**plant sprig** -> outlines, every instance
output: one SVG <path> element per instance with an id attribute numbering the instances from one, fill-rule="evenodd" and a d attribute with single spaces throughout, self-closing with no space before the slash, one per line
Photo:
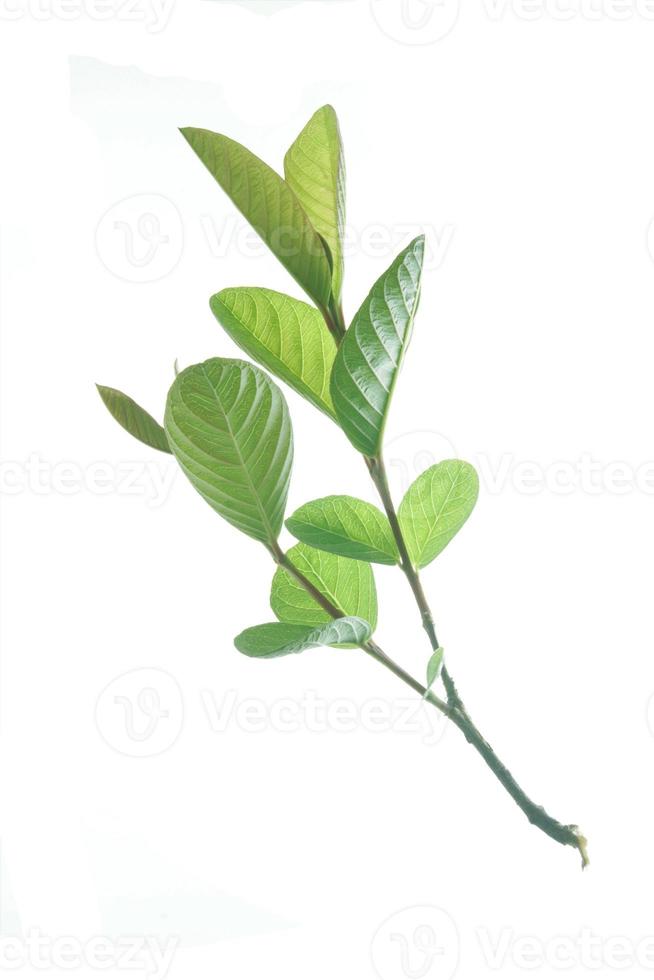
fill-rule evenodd
<path id="1" fill-rule="evenodd" d="M 256 287 L 225 288 L 211 298 L 211 309 L 223 328 L 244 352 L 283 381 L 338 425 L 364 460 L 384 510 L 347 495 L 325 497 L 303 505 L 284 522 L 299 543 L 286 552 L 280 545 L 293 459 L 292 426 L 284 395 L 266 372 L 244 360 L 214 358 L 178 373 L 168 395 L 163 426 L 119 390 L 97 386 L 108 409 L 124 428 L 147 445 L 173 454 L 198 493 L 229 523 L 264 546 L 278 567 L 272 582 L 271 605 L 278 622 L 246 628 L 234 641 L 238 650 L 251 658 L 270 659 L 322 646 L 357 647 L 393 673 L 451 721 L 471 743 L 532 824 L 554 840 L 579 850 L 584 868 L 588 862 L 586 842 L 576 826 L 560 823 L 528 797 L 473 723 L 448 668 L 419 572 L 436 559 L 470 517 L 479 494 L 479 480 L 471 464 L 448 459 L 430 467 L 415 480 L 396 509 L 390 490 L 383 457 L 384 429 L 419 305 L 425 244 L 423 235 L 411 242 L 381 275 L 348 326 L 342 308 L 345 201 L 344 155 L 336 113 L 329 105 L 316 111 L 286 154 L 283 178 L 242 145 L 220 134 L 188 127 L 181 132 L 207 169 L 309 297 L 312 305 L 273 290 Z M 397 565 L 408 580 L 429 644 L 425 687 L 376 643 L 377 599 L 372 564 Z M 442 683 L 443 698 L 433 690 Z"/>

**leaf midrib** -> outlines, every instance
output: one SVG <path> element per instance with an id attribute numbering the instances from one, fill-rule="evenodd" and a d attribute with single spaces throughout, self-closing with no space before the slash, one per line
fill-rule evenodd
<path id="1" fill-rule="evenodd" d="M 246 478 L 247 483 L 257 504 L 257 506 L 265 528 L 269 536 L 269 544 L 274 544 L 277 540 L 269 521 L 268 516 L 263 507 L 258 493 L 253 484 L 243 457 L 235 434 L 232 428 L 228 414 L 217 391 L 211 383 L 208 373 L 203 363 L 202 368 L 203 374 L 212 393 L 225 419 L 227 428 L 235 448 L 239 463 Z M 256 387 L 256 378 L 254 378 L 255 389 Z"/>

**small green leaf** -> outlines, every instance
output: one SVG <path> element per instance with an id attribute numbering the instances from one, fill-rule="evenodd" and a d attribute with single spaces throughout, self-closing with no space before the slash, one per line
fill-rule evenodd
<path id="1" fill-rule="evenodd" d="M 171 449 L 194 487 L 221 516 L 246 534 L 268 545 L 274 544 L 281 529 L 288 491 L 293 455 L 292 429 L 287 407 L 281 391 L 264 372 L 244 361 L 215 358 L 183 370 L 174 381 L 168 396 L 165 419 L 165 429 Z"/>
<path id="2" fill-rule="evenodd" d="M 475 469 L 468 463 L 458 460 L 450 460 L 434 465 L 418 477 L 408 490 L 399 507 L 398 518 L 411 560 L 416 568 L 423 568 L 437 557 L 465 523 L 472 512 L 478 498 L 479 482 Z"/>
<path id="3" fill-rule="evenodd" d="M 372 569 L 369 564 L 318 550 L 301 543 L 290 549 L 286 555 L 296 568 L 338 609 L 346 616 L 358 617 L 371 624 L 373 632 L 377 622 L 377 597 Z M 279 620 L 286 623 L 316 627 L 333 619 L 287 570 L 279 568 L 274 575 L 271 592 L 271 608 Z"/>
<path id="4" fill-rule="evenodd" d="M 370 625 L 362 619 L 354 617 L 343 617 L 316 628 L 294 625 L 280 622 L 260 625 L 245 630 L 233 641 L 240 652 L 248 656 L 264 659 L 269 659 L 299 653 L 312 648 L 334 645 L 360 646 L 370 638 L 372 631 Z"/>
<path id="5" fill-rule="evenodd" d="M 367 502 L 350 496 L 331 496 L 307 503 L 294 512 L 286 521 L 286 528 L 301 541 L 316 548 L 339 555 L 364 561 L 390 565 L 397 564 L 399 557 L 389 522 L 379 509 Z"/>
<path id="6" fill-rule="evenodd" d="M 444 652 L 443 648 L 439 647 L 432 655 L 427 666 L 427 690 L 430 690 L 440 674 L 442 668 Z"/>
<path id="7" fill-rule="evenodd" d="M 100 385 L 95 385 L 105 405 L 111 414 L 122 427 L 138 440 L 151 447 L 167 453 L 171 453 L 164 429 L 155 419 L 127 395 L 116 389 Z"/>
<path id="8" fill-rule="evenodd" d="M 333 262 L 332 288 L 336 303 L 340 301 L 343 277 L 343 239 L 345 220 L 345 169 L 342 143 L 336 114 L 332 106 L 326 105 L 319 109 L 312 117 L 287 152 L 284 162 L 286 181 L 295 192 L 314 227 L 327 243 Z"/>
<path id="9" fill-rule="evenodd" d="M 328 306 L 331 293 L 331 268 L 321 238 L 313 227 L 296 195 L 283 178 L 245 147 L 223 135 L 206 130 L 189 127 L 180 131 L 189 144 L 235 205 L 297 282 L 322 309 Z"/>
<path id="10" fill-rule="evenodd" d="M 336 419 L 329 389 L 330 376 L 336 353 L 336 345 L 320 313 L 308 304 L 271 290 L 253 287 L 227 288 L 211 298 L 210 305 L 215 316 L 232 339 L 248 354 L 287 383 L 331 418 Z"/>
<path id="11" fill-rule="evenodd" d="M 339 349 L 332 374 L 331 392 L 338 419 L 348 438 L 358 451 L 369 457 L 376 457 L 381 449 L 384 429 L 393 392 L 408 343 L 419 300 L 425 236 L 419 236 L 401 253 L 374 286 L 353 320 Z"/>

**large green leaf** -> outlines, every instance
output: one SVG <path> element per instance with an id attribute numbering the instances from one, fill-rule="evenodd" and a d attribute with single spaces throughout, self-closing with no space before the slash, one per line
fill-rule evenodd
<path id="1" fill-rule="evenodd" d="M 151 447 L 167 453 L 171 452 L 164 429 L 152 416 L 143 409 L 131 398 L 119 390 L 107 386 L 95 385 L 105 405 L 111 414 L 122 427 L 138 440 Z"/>
<path id="2" fill-rule="evenodd" d="M 419 476 L 406 493 L 399 507 L 398 516 L 403 535 L 413 564 L 418 568 L 426 567 L 443 550 L 464 524 L 472 512 L 478 497 L 479 483 L 477 474 L 473 466 L 461 460 L 448 460 L 435 465 Z"/>
<path id="3" fill-rule="evenodd" d="M 372 568 L 366 563 L 321 551 L 301 543 L 290 549 L 286 555 L 292 563 L 332 604 L 346 616 L 353 616 L 361 618 L 370 624 L 373 632 L 377 622 L 377 598 Z M 316 627 L 333 619 L 292 575 L 289 571 L 279 568 L 274 575 L 271 592 L 271 608 L 281 622 Z"/>
<path id="4" fill-rule="evenodd" d="M 212 297 L 210 302 L 213 313 L 230 336 L 244 351 L 287 383 L 334 420 L 335 416 L 329 388 L 330 376 L 336 353 L 336 346 L 322 316 L 314 307 L 281 293 L 267 289 L 252 287 L 227 288 Z"/>
<path id="5" fill-rule="evenodd" d="M 316 628 L 289 624 L 280 622 L 260 625 L 245 630 L 235 638 L 234 643 L 238 650 L 247 656 L 268 659 L 299 653 L 311 648 L 334 645 L 360 646 L 370 638 L 372 631 L 370 625 L 362 619 L 354 617 L 343 617 Z"/>
<path id="6" fill-rule="evenodd" d="M 203 129 L 185 128 L 180 131 L 197 155 L 240 211 L 298 283 L 321 308 L 328 307 L 331 291 L 331 273 L 330 262 L 321 237 L 313 227 L 296 195 L 283 178 L 245 147 L 223 135 Z"/>
<path id="7" fill-rule="evenodd" d="M 424 249 L 424 236 L 419 236 L 401 253 L 374 286 L 353 320 L 339 349 L 332 374 L 331 393 L 339 422 L 355 448 L 368 457 L 376 457 L 381 449 L 384 428 L 393 391 L 408 342 L 419 299 Z"/>
<path id="8" fill-rule="evenodd" d="M 317 110 L 287 152 L 283 163 L 287 182 L 296 194 L 314 227 L 328 243 L 333 262 L 332 288 L 336 302 L 340 301 L 343 277 L 343 239 L 345 220 L 345 170 L 343 150 L 336 113 L 329 104 Z"/>
<path id="9" fill-rule="evenodd" d="M 294 512 L 286 521 L 287 529 L 301 541 L 316 548 L 339 555 L 364 561 L 390 565 L 396 564 L 399 558 L 391 528 L 387 518 L 372 504 L 350 496 L 331 496 L 307 503 Z"/>
<path id="10" fill-rule="evenodd" d="M 169 392 L 165 418 L 165 429 L 172 451 L 191 482 L 204 498 L 221 516 L 248 535 L 268 545 L 275 541 L 281 529 L 289 484 L 293 453 L 292 429 L 287 407 L 281 391 L 264 372 L 244 361 L 215 358 L 186 369 L 177 376 Z"/>

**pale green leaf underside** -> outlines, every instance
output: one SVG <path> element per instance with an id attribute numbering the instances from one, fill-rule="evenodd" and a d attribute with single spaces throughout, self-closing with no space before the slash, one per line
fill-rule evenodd
<path id="1" fill-rule="evenodd" d="M 309 649 L 333 645 L 359 646 L 370 638 L 372 631 L 368 623 L 358 617 L 343 617 L 316 628 L 294 625 L 280 622 L 260 625 L 247 629 L 234 639 L 234 643 L 238 650 L 247 656 L 268 659 L 299 653 Z"/>
<path id="2" fill-rule="evenodd" d="M 333 263 L 332 287 L 336 302 L 340 300 L 343 277 L 343 239 L 345 220 L 345 168 L 343 151 L 337 117 L 333 108 L 328 105 L 318 110 L 312 117 L 287 152 L 284 163 L 286 181 L 294 191 L 313 225 L 330 247 Z"/>
<path id="3" fill-rule="evenodd" d="M 329 388 L 330 376 L 336 353 L 336 345 L 320 313 L 312 306 L 281 293 L 262 288 L 250 287 L 227 288 L 211 298 L 211 309 L 222 326 L 239 347 L 313 403 L 319 409 L 335 420 L 335 415 Z"/>
<path id="4" fill-rule="evenodd" d="M 274 542 L 281 529 L 289 485 L 293 454 L 292 430 L 286 403 L 280 390 L 264 372 L 244 361 L 215 358 L 186 369 L 179 374 L 169 391 L 165 420 L 165 429 L 171 449 L 191 482 L 208 503 L 224 518 L 244 533 L 267 544 Z"/>
<path id="5" fill-rule="evenodd" d="M 288 550 L 288 557 L 295 567 L 306 576 L 317 589 L 346 616 L 358 617 L 369 623 L 373 632 L 377 622 L 377 597 L 372 569 L 369 564 L 318 550 L 301 543 Z M 271 608 L 279 620 L 286 623 L 315 627 L 331 621 L 331 617 L 286 570 L 279 568 L 274 575 L 271 592 Z"/>
<path id="6" fill-rule="evenodd" d="M 442 667 L 444 651 L 442 647 L 439 647 L 432 655 L 427 666 L 427 689 L 430 690 L 440 674 Z"/>
<path id="7" fill-rule="evenodd" d="M 376 457 L 381 449 L 384 428 L 391 399 L 403 357 L 411 335 L 411 330 L 419 299 L 425 236 L 420 236 L 401 253 L 374 286 L 353 320 L 339 349 L 331 379 L 331 393 L 339 422 L 355 448 L 366 456 Z"/>
<path id="8" fill-rule="evenodd" d="M 299 540 L 316 548 L 335 554 L 364 561 L 390 565 L 396 564 L 399 558 L 389 522 L 379 509 L 368 502 L 349 496 L 331 496 L 307 503 L 294 512 L 286 521 L 286 527 Z"/>
<path id="9" fill-rule="evenodd" d="M 309 220 L 296 195 L 283 178 L 250 151 L 237 142 L 225 136 L 204 129 L 184 128 L 182 134 L 216 180 L 275 255 L 299 284 L 320 307 L 328 306 L 331 290 L 331 273 L 330 264 L 321 239 Z"/>
<path id="10" fill-rule="evenodd" d="M 461 528 L 472 512 L 478 497 L 479 483 L 477 474 L 473 466 L 461 460 L 448 460 L 432 466 L 417 479 L 408 490 L 399 507 L 398 517 L 411 559 L 417 568 L 423 568 L 436 558 Z"/>
<path id="11" fill-rule="evenodd" d="M 141 442 L 153 448 L 167 453 L 171 452 L 164 429 L 152 416 L 143 409 L 131 398 L 119 390 L 106 386 L 96 385 L 98 392 L 108 410 L 114 418 L 124 429 Z"/>

